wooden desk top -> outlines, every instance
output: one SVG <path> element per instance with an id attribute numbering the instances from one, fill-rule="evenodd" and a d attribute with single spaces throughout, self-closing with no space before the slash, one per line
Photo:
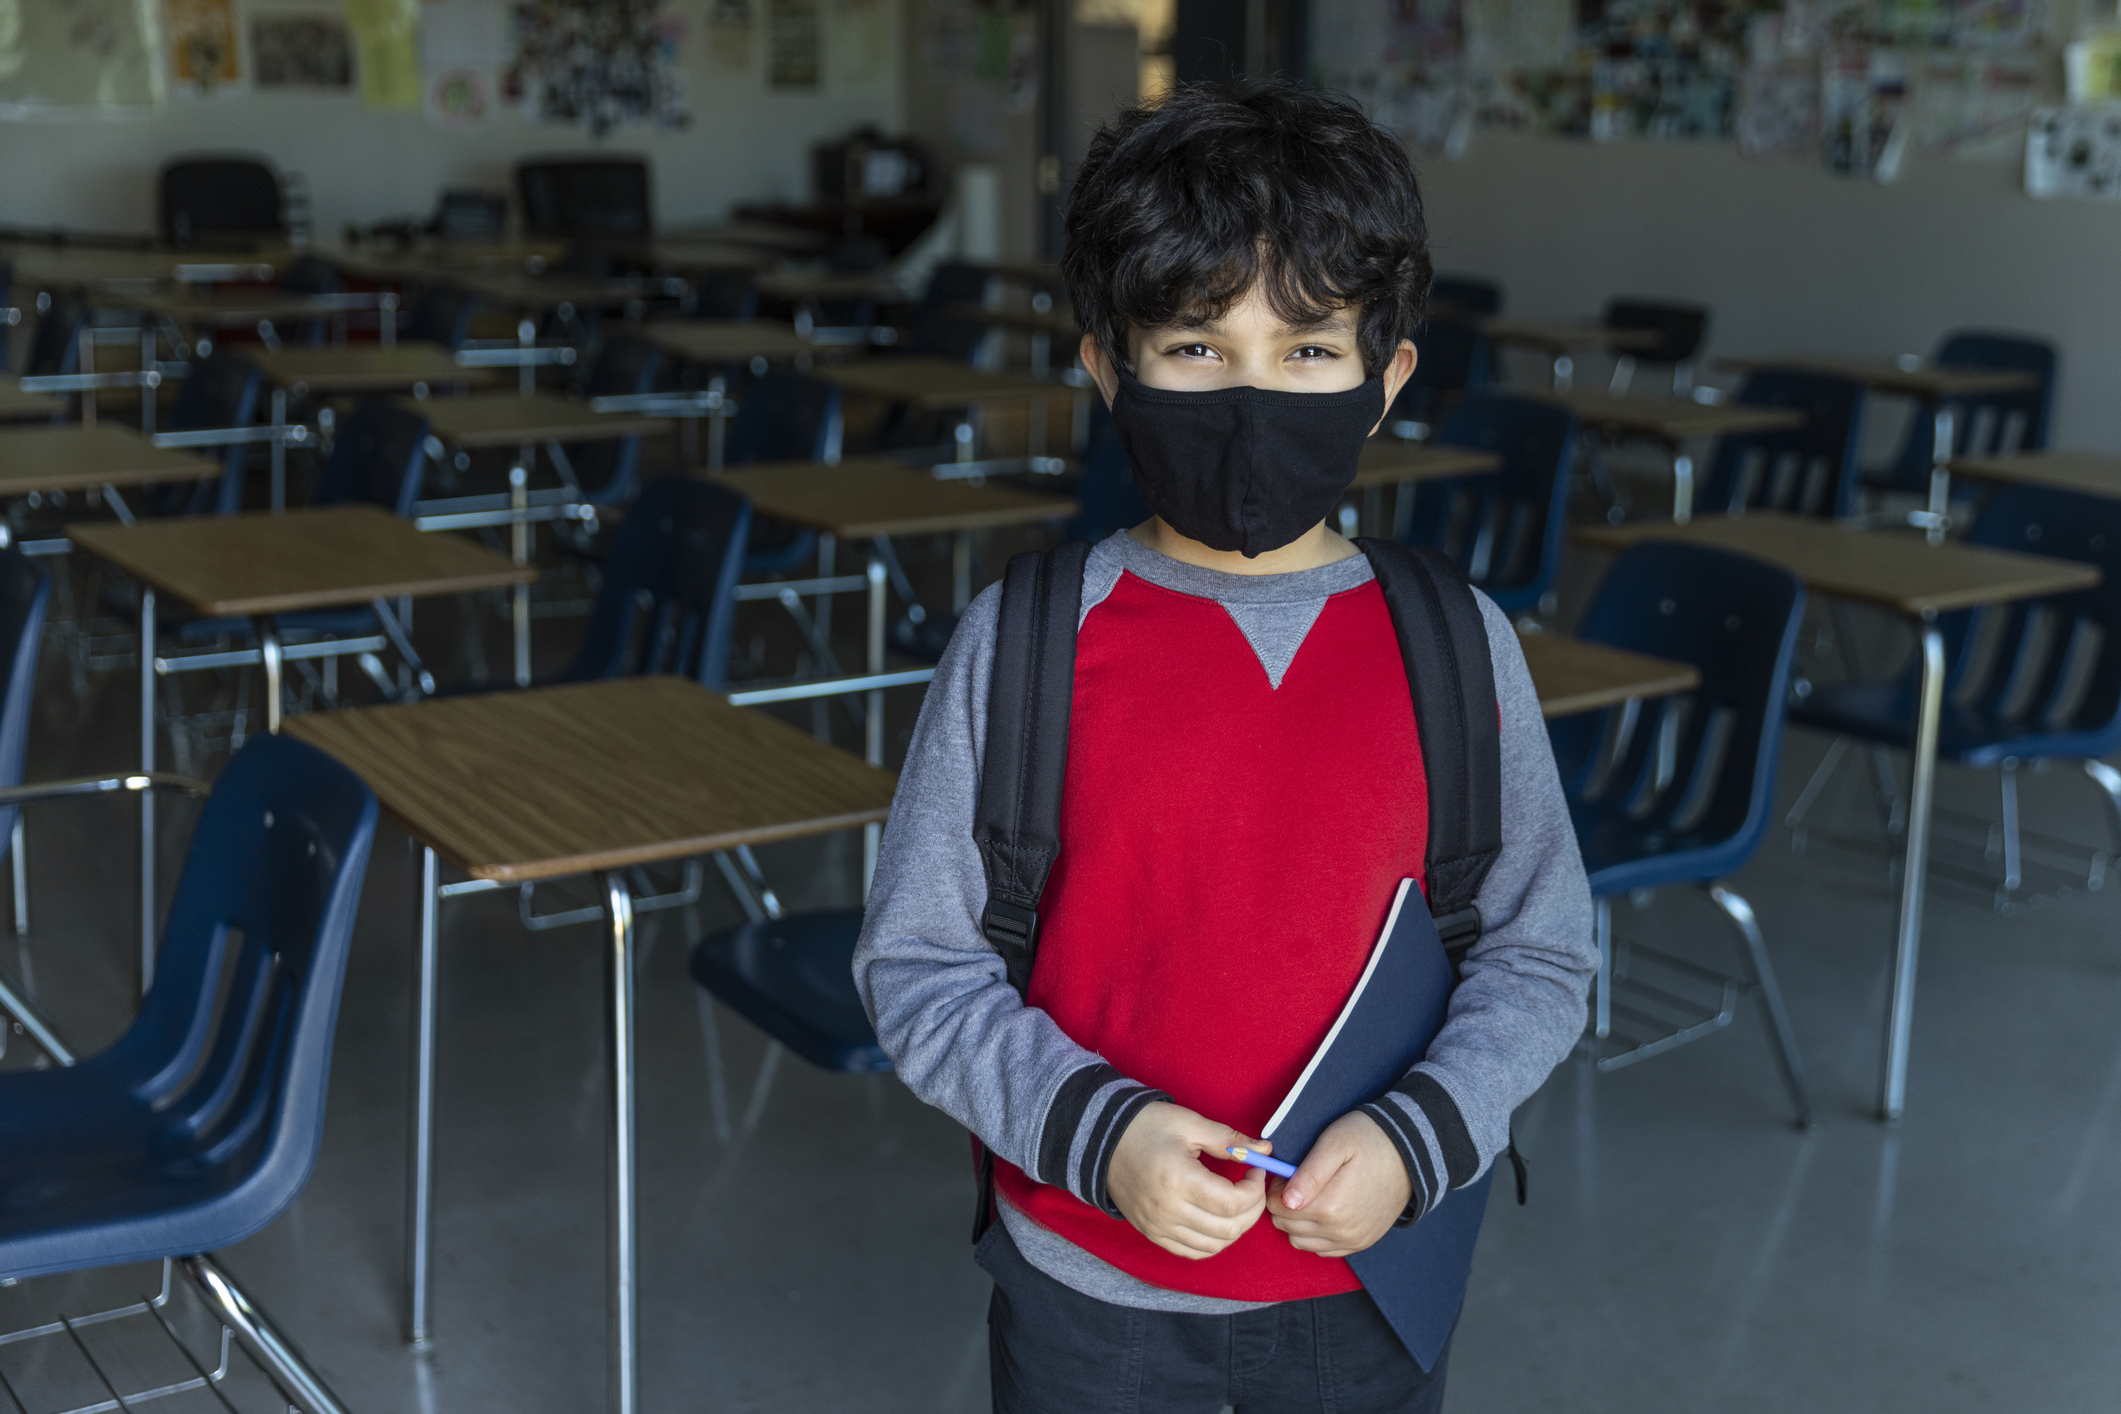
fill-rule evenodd
<path id="1" fill-rule="evenodd" d="M 696 228 L 687 228 L 660 233 L 657 241 L 678 244 L 724 243 L 780 252 L 799 253 L 823 250 L 831 243 L 824 235 L 808 230 L 759 222 L 729 221 Z"/>
<path id="2" fill-rule="evenodd" d="M 1860 383 L 1874 391 L 1928 401 L 1982 393 L 2010 391 L 2032 387 L 2038 382 L 2033 374 L 2020 371 L 1943 370 L 1926 364 L 1907 369 L 1894 360 L 1804 355 L 1717 359 L 1718 368 L 1742 372 L 1776 368 L 1796 369 L 1834 375 Z"/>
<path id="3" fill-rule="evenodd" d="M 523 882 L 635 865 L 880 822 L 887 815 L 896 778 L 760 712 L 729 706 L 723 697 L 682 678 L 657 675 L 301 715 L 288 720 L 283 730 L 332 754 L 360 776 L 410 832 L 474 878 Z"/>
<path id="4" fill-rule="evenodd" d="M 799 336 L 791 325 L 777 321 L 686 320 L 642 323 L 635 332 L 674 356 L 691 362 L 710 363 L 747 362 L 754 357 L 787 358 L 815 350 L 815 346 Z"/>
<path id="5" fill-rule="evenodd" d="M 811 462 L 764 463 L 715 473 L 715 478 L 749 496 L 758 514 L 850 539 L 968 530 L 1051 521 L 1071 517 L 1081 509 L 1077 500 L 1000 485 L 976 485 L 966 480 L 938 478 L 926 470 L 885 458 L 866 458 L 831 464 Z"/>
<path id="6" fill-rule="evenodd" d="M 112 290 L 95 295 L 93 303 L 106 308 L 132 310 L 169 319 L 183 325 L 208 328 L 246 327 L 261 322 L 281 323 L 328 318 L 339 310 L 330 299 L 262 287 L 200 290 L 181 287 L 163 287 L 137 294 Z"/>
<path id="7" fill-rule="evenodd" d="M 404 280 L 458 275 L 468 271 L 523 271 L 561 258 L 567 247 L 559 241 L 511 242 L 431 242 L 407 249 L 383 242 L 357 246 L 329 243 L 314 247 L 315 252 L 354 277 L 388 283 Z"/>
<path id="8" fill-rule="evenodd" d="M 1567 393 L 1534 392 L 1527 395 L 1566 405 L 1587 427 L 1604 428 L 1676 442 L 1688 439 L 1750 432 L 1783 430 L 1803 426 L 1804 413 L 1791 409 L 1728 404 L 1706 405 L 1687 399 L 1644 396 L 1618 396 L 1595 392 Z"/>
<path id="9" fill-rule="evenodd" d="M 1351 489 L 1365 489 L 1408 482 L 1432 481 L 1491 472 L 1501 467 L 1502 459 L 1495 453 L 1474 449 L 1436 444 L 1402 443 L 1390 438 L 1372 437 L 1363 447 L 1359 468 Z"/>
<path id="10" fill-rule="evenodd" d="M 399 404 L 428 418 L 434 435 L 446 443 L 467 449 L 546 441 L 575 442 L 602 441 L 666 433 L 672 425 L 669 419 L 636 414 L 596 412 L 588 403 L 541 390 L 527 396 L 505 393 L 421 400 L 401 399 Z"/>
<path id="11" fill-rule="evenodd" d="M 458 367 L 451 353 L 436 343 L 402 342 L 391 348 L 368 346 L 343 348 L 286 348 L 276 351 L 259 350 L 249 355 L 272 383 L 320 394 L 404 391 L 423 384 L 433 386 L 487 386 L 497 381 L 495 370 Z"/>
<path id="12" fill-rule="evenodd" d="M 638 280 L 600 280 L 560 273 L 536 275 L 511 271 L 462 276 L 458 283 L 484 301 L 521 310 L 552 310 L 565 306 L 596 310 L 623 309 L 628 305 L 664 293 L 656 283 Z"/>
<path id="13" fill-rule="evenodd" d="M 65 409 L 65 403 L 59 396 L 41 393 L 22 392 L 16 379 L 0 377 L 0 421 L 39 421 L 48 420 Z"/>
<path id="14" fill-rule="evenodd" d="M 517 566 L 470 540 L 451 535 L 422 533 L 376 506 L 346 505 L 266 513 L 160 519 L 127 526 L 101 522 L 69 529 L 78 545 L 207 616 L 259 615 L 367 603 L 370 599 L 470 591 L 528 583 L 536 578 L 535 568 Z"/>
<path id="15" fill-rule="evenodd" d="M 1582 527 L 1571 533 L 1579 543 L 1615 551 L 1649 540 L 1679 540 L 1748 554 L 1784 567 L 1820 593 L 1873 604 L 1912 617 L 2089 588 L 2100 581 L 2100 571 L 2090 564 L 1951 543 L 1932 545 L 1917 534 L 1856 529 L 1833 521 L 1758 511 L 1741 516 L 1702 515 L 1682 526 L 1664 522 Z"/>
<path id="16" fill-rule="evenodd" d="M 271 280 L 275 273 L 274 258 L 282 252 L 224 252 L 159 249 L 133 250 L 75 246 L 61 247 L 30 243 L 15 245 L 10 253 L 18 278 L 33 288 L 63 285 L 120 282 Z"/>
<path id="17" fill-rule="evenodd" d="M 1984 458 L 1955 458 L 1950 464 L 1950 472 L 1979 480 L 2048 486 L 2100 497 L 2121 498 L 2121 455 L 2066 450 L 2025 452 Z"/>
<path id="18" fill-rule="evenodd" d="M 837 382 L 848 391 L 921 408 L 947 408 L 985 401 L 1030 397 L 1042 394 L 1066 394 L 1072 391 L 1065 383 L 1023 375 L 996 373 L 975 369 L 961 362 L 939 357 L 905 356 L 862 360 L 834 367 L 815 370 L 816 376 Z"/>
<path id="19" fill-rule="evenodd" d="M 1634 698 L 1650 698 L 1687 691 L 1700 684 L 1699 670 L 1693 666 L 1553 633 L 1520 633 L 1519 640 L 1540 701 L 1543 717 L 1554 718 L 1610 707 Z"/>
<path id="20" fill-rule="evenodd" d="M 1491 316 L 1480 320 L 1481 327 L 1492 342 L 1527 346 L 1565 353 L 1577 349 L 1604 349 L 1620 353 L 1639 351 L 1655 347 L 1660 337 L 1654 330 L 1618 329 L 1590 322 L 1528 319 Z"/>
<path id="21" fill-rule="evenodd" d="M 761 293 L 769 298 L 798 302 L 806 299 L 825 300 L 875 299 L 881 302 L 903 301 L 908 298 L 895 281 L 872 275 L 824 273 L 763 275 L 758 282 Z"/>
<path id="22" fill-rule="evenodd" d="M 8 428 L 0 431 L 0 496 L 107 485 L 130 486 L 169 481 L 197 481 L 220 476 L 222 463 L 195 451 L 157 448 L 148 438 L 130 428 L 104 423 L 91 428 L 74 424 Z"/>
<path id="23" fill-rule="evenodd" d="M 1018 308 L 992 308 L 968 301 L 958 301 L 945 304 L 942 311 L 949 317 L 969 324 L 984 324 L 1032 334 L 1045 334 L 1068 343 L 1070 354 L 1085 332 L 1071 315 L 1058 311 L 1041 312 Z"/>
<path id="24" fill-rule="evenodd" d="M 688 271 L 742 269 L 756 272 L 769 268 L 780 260 L 779 254 L 770 249 L 751 244 L 701 241 L 686 241 L 660 237 L 651 241 L 617 247 L 628 259 L 682 275 Z"/>

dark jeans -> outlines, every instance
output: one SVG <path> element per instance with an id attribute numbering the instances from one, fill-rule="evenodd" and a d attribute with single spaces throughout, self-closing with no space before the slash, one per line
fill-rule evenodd
<path id="1" fill-rule="evenodd" d="M 989 1313 L 993 1406 L 997 1414 L 1217 1414 L 1226 1404 L 1243 1414 L 1436 1414 L 1442 1407 L 1449 1347 L 1425 1375 L 1364 1292 L 1285 1302 L 1228 1317 L 1150 1311 L 1112 1305 L 1078 1293 L 1030 1265 L 997 1221 L 978 1244 L 977 1260 L 996 1282 Z"/>

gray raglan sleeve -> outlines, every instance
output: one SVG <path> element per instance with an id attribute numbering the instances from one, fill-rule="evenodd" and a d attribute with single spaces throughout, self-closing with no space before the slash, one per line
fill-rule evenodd
<path id="1" fill-rule="evenodd" d="M 1363 1110 L 1384 1127 L 1405 1160 L 1415 1190 L 1408 1217 L 1419 1218 L 1447 1192 L 1478 1179 L 1508 1144 L 1510 1117 L 1575 1045 L 1584 1027 L 1587 991 L 1596 966 L 1591 897 L 1539 704 L 1515 631 L 1504 613 L 1480 594 L 1494 666 L 1501 720 L 1502 849 L 1476 898 L 1485 929 L 1466 959 L 1443 1026 L 1420 1063 L 1394 1089 Z"/>
<path id="2" fill-rule="evenodd" d="M 853 966 L 856 987 L 900 1078 L 919 1098 L 959 1120 L 997 1154 L 1040 1182 L 1060 1186 L 1108 1212 L 1114 1212 L 1105 1186 L 1113 1147 L 1140 1108 L 1169 1095 L 1140 1085 L 1068 1038 L 1046 1012 L 1023 1004 L 980 928 L 988 888 L 973 837 L 1000 593 L 998 584 L 978 595 L 961 620 L 922 706 L 884 836 Z"/>

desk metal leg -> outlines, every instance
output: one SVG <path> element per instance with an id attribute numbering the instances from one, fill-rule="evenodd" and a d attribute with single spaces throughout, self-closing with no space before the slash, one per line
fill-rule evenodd
<path id="1" fill-rule="evenodd" d="M 272 435 L 269 449 L 271 510 L 276 514 L 284 512 L 286 505 L 286 423 L 287 397 L 285 389 L 275 385 L 270 396 Z"/>
<path id="2" fill-rule="evenodd" d="M 961 529 L 954 533 L 952 543 L 953 611 L 961 616 L 967 610 L 972 594 L 972 562 L 973 544 L 971 531 Z M 880 666 L 872 665 L 870 672 L 882 671 Z"/>
<path id="3" fill-rule="evenodd" d="M 886 595 L 886 569 L 880 558 L 872 557 L 867 564 L 868 596 L 868 618 L 867 671 L 874 676 L 885 671 L 887 602 Z M 868 692 L 865 716 L 865 761 L 874 766 L 882 766 L 885 742 L 884 695 L 881 688 Z M 865 900 L 873 877 L 880 846 L 881 826 L 872 823 L 864 827 L 863 887 Z"/>
<path id="4" fill-rule="evenodd" d="M 276 626 L 270 616 L 259 616 L 254 621 L 264 670 L 267 732 L 275 735 L 280 732 L 282 719 L 282 695 L 284 670 L 282 649 Z"/>
<path id="5" fill-rule="evenodd" d="M 156 822 L 155 792 L 140 790 L 140 994 L 146 995 L 153 982 L 156 935 L 155 924 Z M 141 585 L 139 656 L 140 662 L 140 688 L 141 772 L 151 776 L 156 767 L 155 650 L 157 639 L 157 606 L 155 589 Z"/>
<path id="6" fill-rule="evenodd" d="M 530 592 L 528 584 L 519 584 L 514 588 L 512 609 L 514 676 L 517 687 L 528 687 L 531 681 Z M 509 470 L 510 507 L 513 512 L 525 512 L 528 506 L 528 467 L 535 454 L 534 445 L 526 444 L 520 450 L 518 463 Z M 530 523 L 520 513 L 511 527 L 512 561 L 520 567 L 529 561 Z"/>
<path id="7" fill-rule="evenodd" d="M 413 1020 L 412 1093 L 409 1109 L 407 1247 L 407 1341 L 420 1349 L 430 1345 L 430 1322 L 436 1034 L 438 971 L 439 864 L 435 849 L 422 847 L 417 904 L 419 918 L 415 970 L 415 1010 Z"/>
<path id="8" fill-rule="evenodd" d="M 1567 393 L 1572 390 L 1574 365 L 1573 358 L 1566 353 L 1555 353 L 1552 363 L 1552 387 L 1556 393 Z"/>
<path id="9" fill-rule="evenodd" d="M 1675 454 L 1673 461 L 1674 486 L 1673 491 L 1673 523 L 1682 525 L 1690 522 L 1693 505 L 1694 481 L 1694 464 L 1692 458 L 1683 449 Z"/>
<path id="10" fill-rule="evenodd" d="M 609 1296 L 608 1311 L 609 1410 L 614 1414 L 636 1414 L 638 1309 L 634 1064 L 635 1034 L 634 918 L 631 893 L 620 872 L 612 871 L 599 876 L 605 894 L 610 948 L 607 973 L 606 1022 L 611 1051 L 611 1135 L 608 1177 Z"/>
<path id="11" fill-rule="evenodd" d="M 1945 668 L 1942 634 L 1932 617 L 1920 625 L 1922 677 L 1912 764 L 1901 900 L 1880 1091 L 1880 1116 L 1888 1122 L 1899 1120 L 1904 1111 L 1918 957 Z"/>
<path id="12" fill-rule="evenodd" d="M 1924 527 L 1930 544 L 1941 544 L 1949 525 L 1950 464 L 1955 443 L 1954 410 L 1948 406 L 1940 406 L 1934 412 L 1932 456 L 1927 507 L 1918 520 Z"/>

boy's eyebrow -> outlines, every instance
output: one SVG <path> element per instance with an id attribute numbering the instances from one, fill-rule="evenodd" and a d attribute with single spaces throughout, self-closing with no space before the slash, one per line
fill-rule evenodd
<path id="1" fill-rule="evenodd" d="M 1311 318 L 1283 324 L 1279 333 L 1285 336 L 1300 336 L 1325 332 L 1354 333 L 1348 310 L 1330 310 Z M 1195 312 L 1180 314 L 1146 332 L 1152 335 L 1163 331 L 1192 332 L 1217 329 L 1222 326 L 1219 318 Z"/>

